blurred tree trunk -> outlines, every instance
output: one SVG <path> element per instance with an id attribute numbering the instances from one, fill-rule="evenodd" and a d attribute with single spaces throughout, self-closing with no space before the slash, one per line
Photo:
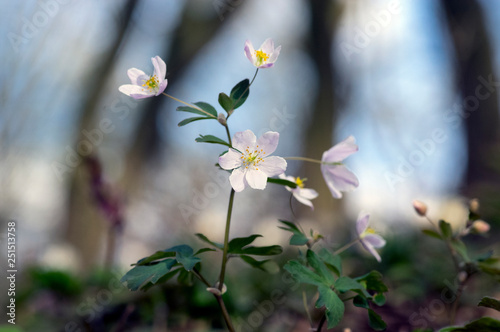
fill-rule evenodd
<path id="1" fill-rule="evenodd" d="M 97 212 L 97 208 L 90 195 L 90 177 L 83 162 L 72 172 L 69 187 L 69 201 L 65 234 L 65 240 L 72 244 L 81 255 L 83 268 L 87 268 L 96 263 L 96 258 L 102 248 L 103 242 L 103 231 L 109 227 Z M 88 91 L 86 101 L 81 107 L 77 141 L 75 145 L 75 151 L 78 143 L 86 139 L 82 134 L 82 130 L 89 130 L 96 127 L 94 120 L 97 110 L 97 105 L 116 58 L 119 47 L 125 35 L 130 20 L 138 0 L 128 0 L 125 4 L 117 22 L 116 34 L 110 44 L 109 51 L 103 53 L 100 62 L 96 64 L 94 72 L 90 74 L 85 91 Z M 92 146 L 93 154 L 98 147 Z"/>
<path id="2" fill-rule="evenodd" d="M 500 125 L 497 89 L 500 84 L 494 72 L 492 48 L 485 24 L 485 19 L 480 6 L 476 0 L 441 0 L 444 8 L 457 63 L 455 70 L 456 84 L 460 92 L 464 110 L 462 116 L 466 128 L 468 160 L 463 193 L 468 196 L 483 196 L 492 189 L 498 193 L 500 186 L 499 156 L 500 148 Z"/>
<path id="3" fill-rule="evenodd" d="M 338 1 L 328 1 L 314 0 L 308 2 L 311 16 L 311 24 L 308 38 L 310 42 L 308 49 L 318 75 L 319 83 L 316 98 L 312 103 L 312 112 L 305 134 L 304 156 L 321 159 L 323 152 L 329 149 L 332 145 L 332 139 L 334 128 L 334 123 L 337 115 L 338 97 L 335 93 L 335 86 L 339 84 L 333 62 L 332 49 L 337 23 L 342 13 L 342 4 Z M 329 191 L 321 175 L 319 165 L 311 163 L 303 163 L 303 174 L 315 174 L 308 177 L 307 187 L 314 188 L 321 194 L 314 202 L 317 211 L 325 210 L 330 214 L 332 205 L 336 204 Z"/>
<path id="4" fill-rule="evenodd" d="M 174 30 L 171 45 L 165 45 L 166 49 L 161 56 L 167 64 L 167 76 L 170 85 L 180 80 L 196 55 L 200 54 L 200 50 L 206 45 L 210 43 L 230 16 L 230 10 L 221 12 L 225 15 L 221 21 L 217 11 L 213 11 L 213 15 L 199 15 L 200 10 L 193 9 L 201 4 L 195 1 L 188 1 L 185 6 L 178 27 Z M 160 136 L 157 124 L 159 112 L 174 112 L 176 107 L 181 105 L 163 96 L 159 98 L 152 98 L 145 101 L 143 111 L 134 135 L 133 144 L 127 152 L 126 169 L 125 177 L 128 182 L 126 186 L 130 189 L 137 188 L 142 183 L 141 170 L 148 162 L 154 162 L 160 151 Z M 209 3 L 210 10 L 214 10 L 212 3 Z M 196 100 L 184 100 L 191 103 Z M 237 10 L 243 10 L 240 6 Z"/>

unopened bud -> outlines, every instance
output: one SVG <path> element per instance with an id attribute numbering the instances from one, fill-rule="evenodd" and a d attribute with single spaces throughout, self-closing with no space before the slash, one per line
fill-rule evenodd
<path id="1" fill-rule="evenodd" d="M 413 201 L 413 206 L 418 215 L 422 216 L 426 216 L 427 210 L 427 206 L 423 202 L 416 200 Z"/>
<path id="2" fill-rule="evenodd" d="M 479 200 L 475 198 L 476 199 L 471 199 L 469 202 L 469 210 L 474 213 L 477 213 L 479 209 L 480 203 L 479 205 Z"/>
<path id="3" fill-rule="evenodd" d="M 475 220 L 472 224 L 471 228 L 472 228 L 473 231 L 479 234 L 483 234 L 488 232 L 490 229 L 490 225 L 486 222 L 482 220 Z"/>
<path id="4" fill-rule="evenodd" d="M 226 118 L 224 114 L 223 113 L 219 113 L 217 118 L 218 122 L 224 126 L 228 125 L 227 124 Z"/>
<path id="5" fill-rule="evenodd" d="M 458 281 L 461 283 L 465 282 L 467 280 L 468 274 L 466 271 L 463 271 L 459 272 L 459 273 L 457 277 Z"/>
<path id="6" fill-rule="evenodd" d="M 226 293 L 227 289 L 226 285 L 224 284 L 222 288 L 222 291 L 218 289 L 219 283 L 218 281 L 215 286 L 216 287 L 211 287 L 207 288 L 207 292 L 208 291 L 217 296 L 221 296 L 222 294 Z"/>

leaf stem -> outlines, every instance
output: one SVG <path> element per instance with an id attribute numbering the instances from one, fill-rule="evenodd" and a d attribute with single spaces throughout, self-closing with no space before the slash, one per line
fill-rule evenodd
<path id="1" fill-rule="evenodd" d="M 195 276 L 208 287 L 212 287 L 208 281 L 206 280 L 196 268 L 192 268 L 194 269 L 192 271 Z"/>
<path id="2" fill-rule="evenodd" d="M 165 93 L 161 93 L 164 95 L 176 101 L 188 106 L 196 109 L 202 112 L 208 116 L 212 118 L 216 118 L 211 114 L 206 111 L 205 111 L 197 106 L 186 102 L 172 96 Z"/>
<path id="3" fill-rule="evenodd" d="M 324 324 L 326 320 L 326 314 L 324 314 L 321 319 L 318 325 L 318 326 L 315 331 L 318 332 L 320 332 L 321 331 Z"/>

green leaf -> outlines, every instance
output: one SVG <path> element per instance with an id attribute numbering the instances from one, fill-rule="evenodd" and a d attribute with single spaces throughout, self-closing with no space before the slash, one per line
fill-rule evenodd
<path id="1" fill-rule="evenodd" d="M 358 295 L 353 298 L 353 305 L 357 307 L 366 308 L 364 309 L 369 309 L 369 304 L 366 298 L 359 295 Z"/>
<path id="2" fill-rule="evenodd" d="M 201 113 L 209 116 L 211 115 L 213 118 L 217 118 L 218 116 L 216 109 L 211 105 L 205 102 L 197 102 L 193 104 L 197 106 L 201 109 L 210 114 Z"/>
<path id="3" fill-rule="evenodd" d="M 331 270 L 339 276 L 342 274 L 342 261 L 339 255 L 333 255 L 330 251 L 325 248 L 322 248 L 319 253 L 318 252 L 320 258 L 330 269 Z"/>
<path id="4" fill-rule="evenodd" d="M 439 239 L 442 239 L 441 235 L 436 232 L 432 230 L 429 230 L 426 229 L 422 230 L 422 233 L 428 236 Z"/>
<path id="5" fill-rule="evenodd" d="M 194 235 L 198 237 L 198 238 L 206 243 L 207 243 L 218 249 L 223 250 L 224 246 L 225 245 L 215 242 L 214 242 L 208 239 L 204 234 L 198 233 Z"/>
<path id="6" fill-rule="evenodd" d="M 342 292 L 357 290 L 361 291 L 366 296 L 370 296 L 370 294 L 366 292 L 365 288 L 360 283 L 353 279 L 346 276 L 341 276 L 343 277 L 339 277 L 334 283 L 334 286 L 337 291 Z"/>
<path id="7" fill-rule="evenodd" d="M 175 275 L 183 270 L 182 268 L 180 268 L 172 270 L 156 281 L 156 283 L 148 282 L 144 284 L 141 288 L 142 291 L 146 291 L 148 290 L 157 284 L 161 284 L 169 280 L 175 276 Z"/>
<path id="8" fill-rule="evenodd" d="M 184 269 L 187 271 L 191 271 L 195 265 L 197 263 L 201 261 L 202 260 L 198 257 L 193 256 L 192 253 L 189 255 L 187 255 L 179 251 L 176 255 L 176 259 L 179 263 L 183 265 Z"/>
<path id="9" fill-rule="evenodd" d="M 451 246 L 455 249 L 457 253 L 461 255 L 463 259 L 467 262 L 470 262 L 470 258 L 468 256 L 467 249 L 465 245 L 461 240 L 457 239 L 452 239 L 451 242 Z"/>
<path id="10" fill-rule="evenodd" d="M 218 101 L 221 106 L 225 111 L 229 113 L 232 109 L 233 111 L 233 106 L 234 104 L 230 97 L 228 96 L 224 93 L 220 93 L 218 99 Z"/>
<path id="11" fill-rule="evenodd" d="M 177 111 L 186 112 L 192 113 L 204 116 L 205 117 L 212 118 L 210 115 L 203 111 L 193 107 L 187 106 L 180 106 L 176 108 Z"/>
<path id="12" fill-rule="evenodd" d="M 500 301 L 494 298 L 490 297 L 483 297 L 479 303 L 478 306 L 481 306 L 490 308 L 500 311 Z"/>
<path id="13" fill-rule="evenodd" d="M 289 227 L 278 227 L 281 229 L 289 231 L 293 233 L 292 238 L 291 236 L 290 240 L 289 244 L 299 246 L 304 245 L 307 243 L 309 239 L 302 232 L 294 223 L 282 220 L 279 220 L 279 221 Z"/>
<path id="14" fill-rule="evenodd" d="M 231 91 L 230 96 L 230 97 L 233 102 L 233 109 L 236 109 L 242 105 L 246 100 L 249 95 L 249 81 L 248 79 L 244 79 L 236 85 L 235 85 Z"/>
<path id="15" fill-rule="evenodd" d="M 231 147 L 231 145 L 227 142 L 215 136 L 211 135 L 200 135 L 200 137 L 196 138 L 195 141 L 198 142 L 215 144 L 219 144 Z"/>
<path id="16" fill-rule="evenodd" d="M 325 285 L 328 287 L 325 283 L 324 279 L 319 276 L 296 260 L 290 260 L 283 268 L 288 271 L 297 282 L 319 286 Z"/>
<path id="17" fill-rule="evenodd" d="M 490 264 L 483 262 L 481 262 L 477 264 L 477 265 L 480 270 L 485 273 L 494 276 L 500 276 L 500 269 L 497 267 L 491 266 Z"/>
<path id="18" fill-rule="evenodd" d="M 388 291 L 388 290 L 387 286 L 383 283 L 382 279 L 382 275 L 380 272 L 376 271 L 372 271 L 360 277 L 354 278 L 354 279 L 362 284 L 366 285 L 366 289 L 377 293 L 383 293 Z"/>
<path id="19" fill-rule="evenodd" d="M 439 227 L 442 234 L 443 238 L 448 239 L 450 239 L 452 236 L 452 230 L 450 224 L 443 220 L 440 220 L 439 223 Z"/>
<path id="20" fill-rule="evenodd" d="M 173 257 L 175 256 L 175 252 L 168 252 L 162 251 L 158 251 L 155 253 L 147 257 L 143 258 L 140 260 L 135 264 L 133 265 L 145 265 L 150 263 L 164 258 Z"/>
<path id="21" fill-rule="evenodd" d="M 496 331 L 500 331 L 500 321 L 489 317 L 483 317 L 467 324 L 463 327 L 448 327 L 440 330 L 439 332 L 483 332 Z"/>
<path id="22" fill-rule="evenodd" d="M 148 282 L 155 284 L 161 278 L 167 274 L 170 270 L 177 262 L 173 259 L 167 259 L 163 261 L 156 264 L 150 265 L 142 265 L 136 266 L 130 270 L 121 278 L 121 282 L 126 284 L 126 287 L 133 291 L 137 290 L 143 285 Z"/>
<path id="23" fill-rule="evenodd" d="M 234 254 L 252 255 L 265 256 L 278 255 L 282 253 L 283 251 L 282 247 L 278 245 L 273 245 L 271 246 L 256 247 L 252 246 L 248 247 L 238 250 L 228 251 L 229 253 Z"/>
<path id="24" fill-rule="evenodd" d="M 276 178 L 272 178 L 268 177 L 267 180 L 268 183 L 272 183 L 281 185 L 290 187 L 291 188 L 297 188 L 297 183 L 282 179 Z"/>
<path id="25" fill-rule="evenodd" d="M 307 250 L 306 256 L 307 260 L 310 265 L 325 282 L 328 286 L 334 285 L 335 281 L 336 282 L 334 277 L 331 272 L 321 260 L 315 252 L 311 250 Z"/>
<path id="26" fill-rule="evenodd" d="M 386 299 L 384 294 L 383 293 L 379 293 L 374 295 L 372 300 L 376 305 L 381 306 L 385 304 L 386 303 Z"/>
<path id="27" fill-rule="evenodd" d="M 215 249 L 211 248 L 202 248 L 198 250 L 194 255 L 195 256 L 202 253 L 210 251 L 216 251 Z"/>
<path id="28" fill-rule="evenodd" d="M 235 238 L 228 242 L 228 252 L 234 253 L 236 251 L 240 251 L 246 246 L 253 242 L 256 238 L 261 237 L 263 236 L 259 234 L 254 234 L 247 237 Z"/>
<path id="29" fill-rule="evenodd" d="M 382 320 L 381 316 L 371 309 L 368 309 L 369 323 L 370 327 L 373 329 L 377 331 L 382 331 L 386 329 L 387 328 L 387 324 Z"/>
<path id="30" fill-rule="evenodd" d="M 320 285 L 322 286 L 318 286 L 319 297 L 316 303 L 316 308 L 320 308 L 324 306 L 326 309 L 325 314 L 328 322 L 327 326 L 329 329 L 334 327 L 338 325 L 342 319 L 344 314 L 345 307 L 343 302 L 333 290 L 326 286 Z"/>
<path id="31" fill-rule="evenodd" d="M 178 123 L 179 128 L 180 127 L 195 121 L 209 119 L 213 119 L 209 117 L 191 117 L 193 118 L 189 118 L 185 119 Z"/>
<path id="32" fill-rule="evenodd" d="M 245 255 L 240 255 L 239 257 L 245 262 L 253 267 L 261 270 L 267 272 L 267 271 L 264 267 L 264 265 L 270 260 L 266 260 L 258 261 L 252 257 Z"/>

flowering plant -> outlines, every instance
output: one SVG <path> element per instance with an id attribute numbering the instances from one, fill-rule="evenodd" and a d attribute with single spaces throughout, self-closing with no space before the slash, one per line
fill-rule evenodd
<path id="1" fill-rule="evenodd" d="M 258 138 L 248 129 L 236 132 L 232 137 L 229 123 L 235 111 L 247 101 L 252 86 L 260 69 L 274 67 L 282 47 L 275 48 L 273 40 L 267 39 L 256 51 L 249 40 L 245 43 L 244 52 L 249 61 L 257 68 L 252 80 L 245 79 L 236 84 L 228 94 L 221 92 L 217 99 L 224 112 L 220 112 L 213 106 L 205 102 L 188 103 L 163 92 L 167 86 L 165 62 L 158 56 L 152 58 L 155 73 L 150 76 L 135 68 L 129 69 L 128 74 L 132 84 L 122 85 L 119 90 L 132 98 L 139 99 L 156 96 L 163 94 L 183 104 L 176 111 L 196 114 L 181 121 L 178 125 L 184 126 L 196 121 L 213 120 L 224 127 L 227 135 L 225 139 L 212 135 L 200 135 L 195 142 L 224 146 L 216 165 L 222 172 L 226 172 L 231 186 L 224 233 L 221 242 L 215 241 L 202 234 L 195 234 L 204 245 L 196 250 L 185 244 L 179 244 L 157 252 L 136 262 L 134 267 L 123 276 L 122 280 L 130 290 L 147 290 L 176 276 L 181 280 L 197 278 L 214 297 L 220 308 L 222 316 L 229 331 L 237 331 L 225 301 L 232 291 L 225 283 L 228 259 L 239 259 L 252 267 L 265 271 L 264 264 L 270 260 L 261 258 L 279 255 L 284 251 L 281 245 L 259 246 L 251 245 L 261 234 L 254 234 L 244 237 L 230 238 L 230 227 L 235 194 L 248 188 L 262 190 L 266 189 L 268 183 L 283 186 L 290 194 L 290 207 L 292 197 L 302 204 L 313 208 L 312 200 L 319 196 L 317 191 L 304 185 L 307 179 L 285 174 L 289 161 L 320 163 L 319 169 L 333 198 L 340 199 L 344 193 L 358 188 L 359 182 L 355 174 L 343 164 L 344 159 L 359 151 L 355 138 L 351 135 L 324 152 L 320 160 L 306 157 L 280 157 L 273 154 L 278 150 L 279 132 L 268 131 Z M 354 239 L 342 246 L 328 244 L 320 233 L 312 230 L 305 232 L 298 221 L 280 220 L 279 228 L 290 233 L 289 245 L 299 253 L 298 258 L 289 260 L 283 267 L 297 283 L 306 285 L 313 290 L 314 307 L 320 314 L 318 319 L 314 320 L 305 290 L 303 294 L 304 310 L 309 318 L 311 330 L 320 331 L 325 324 L 329 329 L 338 326 L 350 304 L 366 310 L 370 327 L 375 330 L 385 330 L 387 325 L 375 309 L 385 303 L 388 289 L 380 272 L 369 271 L 362 275 L 353 275 L 343 269 L 342 256 L 347 249 L 358 243 L 375 258 L 377 262 L 383 261 L 379 250 L 386 246 L 386 240 L 369 227 L 369 214 L 361 212 L 354 226 L 356 235 Z M 460 272 L 470 272 L 457 262 L 460 257 L 467 264 L 471 263 L 460 237 L 473 232 L 487 232 L 489 227 L 486 223 L 475 219 L 464 232 L 452 237 L 451 228 L 442 220 L 436 230 L 426 230 L 425 234 L 445 241 L 452 254 Z M 222 256 L 217 280 L 209 280 L 202 268 L 204 256 L 216 252 Z M 427 209 L 423 203 L 417 202 L 413 204 L 419 215 L 425 216 Z M 476 269 L 486 268 L 485 263 L 477 261 Z"/>

